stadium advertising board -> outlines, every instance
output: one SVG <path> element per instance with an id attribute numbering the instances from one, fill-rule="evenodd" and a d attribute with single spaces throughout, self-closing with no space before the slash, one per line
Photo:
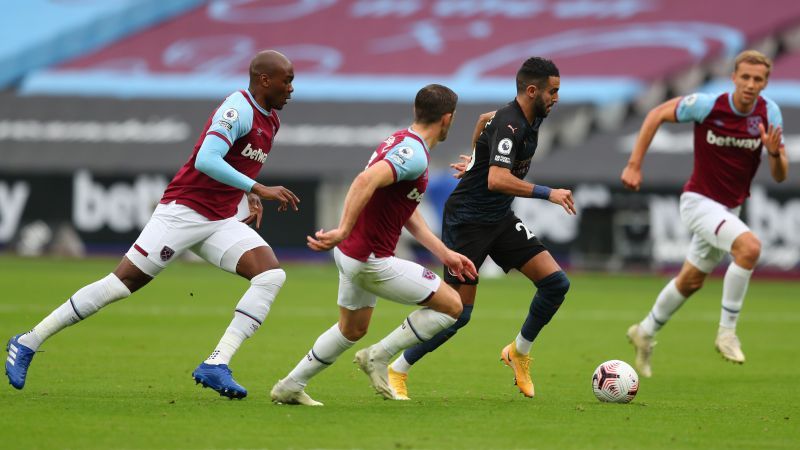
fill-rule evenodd
<path id="1" fill-rule="evenodd" d="M 87 170 L 80 170 L 73 173 L 16 173 L 0 172 L 0 247 L 46 250 L 62 232 L 74 233 L 90 251 L 119 251 L 130 245 L 147 222 L 173 174 L 156 173 L 99 175 Z M 302 201 L 299 212 L 278 213 L 270 202 L 265 202 L 263 221 L 260 231 L 269 244 L 280 247 L 304 247 L 305 236 L 316 228 L 316 199 L 317 181 L 311 180 L 273 178 L 271 184 L 288 186 Z"/>

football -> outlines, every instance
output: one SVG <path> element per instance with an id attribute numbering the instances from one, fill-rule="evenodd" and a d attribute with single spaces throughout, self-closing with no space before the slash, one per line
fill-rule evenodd
<path id="1" fill-rule="evenodd" d="M 609 360 L 599 365 L 594 372 L 592 376 L 592 388 L 595 396 L 602 402 L 627 403 L 631 401 L 637 393 L 639 384 L 637 372 L 630 365 L 623 361 L 619 360 Z"/>

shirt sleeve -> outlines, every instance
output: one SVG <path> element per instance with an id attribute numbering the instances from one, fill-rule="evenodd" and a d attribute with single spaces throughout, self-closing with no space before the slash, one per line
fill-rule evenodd
<path id="1" fill-rule="evenodd" d="M 493 125 L 492 130 L 487 130 L 489 133 L 488 137 L 489 151 L 489 165 L 493 165 L 511 169 L 518 149 L 516 144 L 515 133 L 523 133 L 522 125 L 504 118 L 496 116 L 492 119 Z"/>
<path id="2" fill-rule="evenodd" d="M 767 118 L 768 122 L 767 126 L 771 125 L 776 128 L 779 127 L 783 130 L 783 123 L 782 114 L 778 105 L 773 100 L 766 98 L 767 108 Z M 781 136 L 781 145 L 784 145 L 784 133 Z"/>
<path id="3" fill-rule="evenodd" d="M 230 147 L 224 140 L 217 135 L 208 133 L 198 151 L 195 162 L 195 168 L 200 171 L 219 182 L 235 187 L 249 193 L 256 181 L 238 171 L 223 159 Z"/>
<path id="4" fill-rule="evenodd" d="M 228 97 L 219 107 L 212 118 L 211 123 L 206 134 L 211 134 L 216 135 L 225 141 L 231 146 L 238 139 L 246 135 L 251 130 L 253 121 L 253 109 L 244 97 L 242 93 L 236 92 Z"/>
<path id="5" fill-rule="evenodd" d="M 676 118 L 678 122 L 695 122 L 699 123 L 703 122 L 710 113 L 718 96 L 713 94 L 697 93 L 685 96 L 680 99 L 676 109 Z"/>
<path id="6" fill-rule="evenodd" d="M 396 181 L 407 180 L 413 180 L 419 177 L 424 173 L 428 166 L 428 158 L 422 145 L 414 139 L 406 138 L 385 154 L 384 160 L 393 166 L 396 177 Z"/>

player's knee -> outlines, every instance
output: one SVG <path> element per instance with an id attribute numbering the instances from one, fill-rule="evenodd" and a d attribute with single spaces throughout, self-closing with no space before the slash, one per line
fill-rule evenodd
<path id="1" fill-rule="evenodd" d="M 237 312 L 245 314 L 257 321 L 260 325 L 266 318 L 277 295 L 286 279 L 286 274 L 282 269 L 278 268 L 265 271 L 251 278 L 250 282 L 251 286 L 238 303 L 236 309 Z"/>
<path id="2" fill-rule="evenodd" d="M 369 325 L 368 322 L 364 324 L 346 324 L 342 326 L 340 330 L 342 334 L 347 340 L 355 342 L 359 340 L 367 334 Z"/>
<path id="3" fill-rule="evenodd" d="M 275 269 L 267 270 L 251 278 L 250 282 L 252 286 L 254 286 L 269 289 L 280 289 L 286 280 L 286 274 L 284 270 L 280 268 Z"/>
<path id="4" fill-rule="evenodd" d="M 461 315 L 463 311 L 463 306 L 458 295 L 455 291 L 451 289 L 452 292 L 448 296 L 448 300 L 443 310 L 439 311 L 448 315 L 457 321 Z"/>
<path id="5" fill-rule="evenodd" d="M 561 299 L 558 301 L 562 303 L 570 287 L 570 281 L 564 271 L 560 270 L 534 283 L 540 294 L 552 299 Z"/>
<path id="6" fill-rule="evenodd" d="M 687 298 L 692 295 L 703 287 L 705 279 L 705 275 L 701 276 L 680 276 L 675 280 L 675 284 L 676 288 L 681 295 Z"/>
<path id="7" fill-rule="evenodd" d="M 735 242 L 732 252 L 734 259 L 743 260 L 742 262 L 754 265 L 760 257 L 761 249 L 761 242 L 756 236 L 751 233 L 743 236 Z"/>
<path id="8" fill-rule="evenodd" d="M 455 321 L 462 314 L 463 308 L 460 297 L 457 291 L 450 286 L 444 283 L 442 283 L 431 299 L 431 300 L 420 304 L 426 306 L 436 311 L 449 316 Z"/>
<path id="9" fill-rule="evenodd" d="M 102 279 L 84 287 L 75 293 L 70 299 L 73 308 L 80 319 L 85 318 L 93 314 L 103 307 L 109 304 L 127 297 L 132 293 L 128 288 L 115 274 L 111 273 Z"/>

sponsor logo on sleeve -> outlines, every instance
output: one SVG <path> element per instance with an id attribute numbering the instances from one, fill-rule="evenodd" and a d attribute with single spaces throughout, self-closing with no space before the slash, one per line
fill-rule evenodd
<path id="1" fill-rule="evenodd" d="M 405 160 L 398 155 L 394 154 L 390 155 L 389 154 L 389 159 L 399 165 L 403 165 L 405 164 Z"/>
<path id="2" fill-rule="evenodd" d="M 219 122 L 218 120 L 218 125 L 219 125 L 224 128 L 225 128 L 230 131 L 231 129 L 232 131 L 232 124 L 224 120 L 220 120 Z"/>
<path id="3" fill-rule="evenodd" d="M 222 118 L 227 121 L 230 122 L 234 122 L 239 119 L 238 118 L 239 115 L 237 110 L 233 108 L 230 108 L 225 110 L 222 114 Z"/>
<path id="4" fill-rule="evenodd" d="M 508 138 L 503 138 L 498 144 L 497 151 L 502 155 L 509 155 L 513 146 L 513 144 L 512 140 Z"/>
<path id="5" fill-rule="evenodd" d="M 511 159 L 508 157 L 500 155 L 495 155 L 494 161 L 499 162 L 507 164 L 511 164 Z"/>

